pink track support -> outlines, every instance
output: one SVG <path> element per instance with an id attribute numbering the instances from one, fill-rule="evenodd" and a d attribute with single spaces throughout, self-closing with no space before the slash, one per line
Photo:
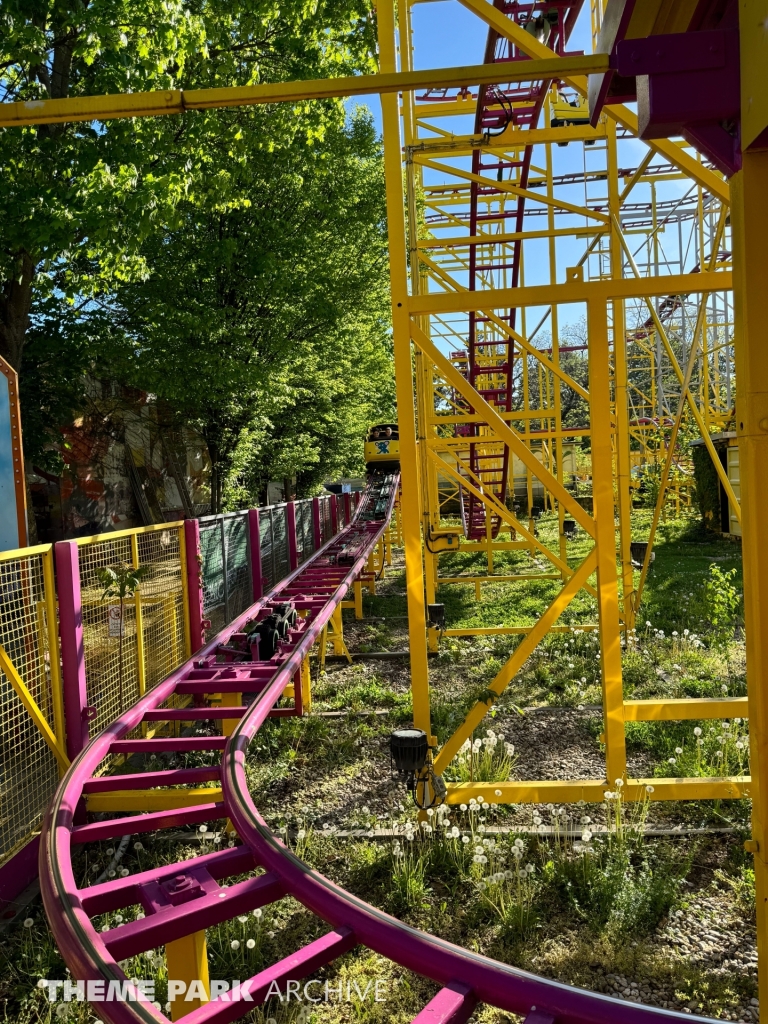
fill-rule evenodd
<path id="1" fill-rule="evenodd" d="M 245 768 L 248 745 L 270 715 L 295 713 L 296 708 L 275 706 L 364 565 L 389 522 L 398 487 L 397 476 L 370 482 L 351 523 L 283 581 L 89 743 L 63 778 L 44 821 L 40 849 L 40 879 L 45 908 L 56 940 L 75 980 L 126 983 L 120 961 L 290 896 L 329 925 L 326 934 L 244 982 L 238 995 L 214 999 L 183 1017 L 188 1024 L 228 1024 L 243 1018 L 265 998 L 272 984 L 304 979 L 357 946 L 364 946 L 437 983 L 441 988 L 416 1016 L 413 1024 L 465 1024 L 478 1004 L 487 1003 L 525 1018 L 528 1024 L 650 1024 L 704 1019 L 624 1002 L 544 979 L 482 956 L 415 929 L 360 900 L 308 867 L 267 827 L 249 793 Z M 227 820 L 235 825 L 241 844 L 97 884 L 78 885 L 72 861 L 72 847 L 103 839 Z M 157 749 L 184 752 L 193 737 L 127 738 L 142 722 L 158 720 L 168 699 L 186 691 L 196 702 L 187 712 L 204 714 L 206 694 L 228 691 L 252 694 L 252 702 L 236 708 L 238 722 L 231 736 L 204 737 L 201 744 L 221 750 L 220 762 L 209 767 L 177 767 L 144 772 L 124 763 L 117 774 L 98 775 L 104 759 L 114 752 Z M 221 781 L 223 797 L 178 809 L 112 816 L 83 824 L 75 816 L 85 796 Z M 220 661 L 245 630 L 246 625 L 288 600 L 305 612 L 269 661 Z M 94 1003 L 93 1010 L 108 1024 L 166 1024 L 168 1017 L 146 1001 Z M 91 920 L 97 915 L 119 911 L 139 904 L 144 915 L 99 932 Z M 231 708 L 209 709 L 209 718 L 222 719 Z M 355 552 L 352 565 L 338 562 L 343 553 Z M 223 887 L 235 875 L 241 879 Z"/>

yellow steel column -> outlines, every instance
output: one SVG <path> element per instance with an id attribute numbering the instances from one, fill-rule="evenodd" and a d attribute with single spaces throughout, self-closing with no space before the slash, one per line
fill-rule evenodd
<path id="1" fill-rule="evenodd" d="M 628 629 L 634 627 L 634 580 L 630 546 L 631 539 L 630 456 L 628 377 L 624 301 L 616 300 L 612 305 L 614 360 L 614 398 L 616 422 L 616 470 L 618 497 L 620 552 L 624 622 Z M 609 121 L 606 127 L 607 137 L 608 191 L 609 209 L 612 215 L 610 239 L 611 277 L 622 278 L 623 262 L 621 241 L 617 234 L 621 204 L 619 189 L 615 122 Z"/>
<path id="2" fill-rule="evenodd" d="M 746 153 L 743 157 L 743 170 L 731 179 L 734 271 L 736 410 L 740 465 L 745 619 L 750 744 L 752 815 L 752 841 L 747 847 L 753 851 L 756 888 L 758 964 L 761 1022 L 768 1023 L 768 548 L 764 536 L 765 511 L 768 506 L 768 301 L 766 285 L 766 239 L 768 235 L 768 152 Z"/>
<path id="3" fill-rule="evenodd" d="M 237 707 L 242 706 L 242 693 L 222 692 L 220 702 L 220 707 Z M 225 736 L 231 736 L 239 720 L 231 718 L 226 718 L 221 720 L 221 734 Z"/>
<path id="4" fill-rule="evenodd" d="M 612 463 L 609 350 L 607 308 L 600 300 L 593 300 L 588 303 L 588 336 L 590 419 L 592 446 L 593 507 L 596 530 L 597 574 L 597 597 L 599 615 L 607 780 L 611 785 L 625 773 L 626 765 L 618 593 L 616 563 L 615 518 Z"/>
<path id="5" fill-rule="evenodd" d="M 564 485 L 563 463 L 565 447 L 562 431 L 562 405 L 561 382 L 553 373 L 552 377 L 553 389 L 554 424 L 557 435 L 553 441 L 553 450 L 555 455 L 557 480 Z M 551 285 L 557 282 L 557 269 L 555 229 L 555 214 L 553 204 L 547 207 L 548 231 L 549 280 Z M 558 308 L 554 304 L 551 311 L 552 361 L 555 366 L 560 366 Z M 565 512 L 562 503 L 557 501 L 559 543 L 559 556 L 563 563 L 567 564 L 567 545 L 564 529 Z M 552 144 L 548 142 L 545 147 L 547 179 L 547 194 L 550 199 L 554 199 Z M 565 571 L 561 569 L 562 579 L 566 579 Z"/>
<path id="6" fill-rule="evenodd" d="M 205 998 L 195 998 L 187 999 L 184 994 L 177 994 L 175 998 L 170 998 L 172 1020 L 177 1021 L 187 1014 L 205 1004 L 210 998 L 210 985 L 205 931 L 200 931 L 168 943 L 166 947 L 167 973 L 169 981 L 184 982 L 184 993 L 189 994 L 192 983 L 199 982 L 205 994 Z"/>
<path id="7" fill-rule="evenodd" d="M 304 658 L 302 662 L 301 671 L 301 687 L 303 714 L 307 715 L 311 709 L 312 698 L 311 681 L 311 674 L 309 658 Z"/>
<path id="8" fill-rule="evenodd" d="M 420 519 L 420 501 L 409 318 L 407 305 L 408 293 L 399 112 L 399 101 L 396 93 L 381 95 L 384 150 L 384 166 L 387 203 L 394 352 L 402 485 L 402 523 L 405 558 L 411 676 L 415 727 L 424 729 L 433 744 L 430 720 L 426 625 Z M 382 73 L 396 71 L 395 15 L 394 0 L 382 0 L 377 7 L 380 65 Z"/>

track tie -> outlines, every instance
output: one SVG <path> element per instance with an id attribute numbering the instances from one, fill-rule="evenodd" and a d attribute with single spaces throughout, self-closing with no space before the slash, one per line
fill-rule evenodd
<path id="1" fill-rule="evenodd" d="M 229 920 L 237 914 L 244 914 L 280 899 L 285 895 L 285 887 L 276 875 L 270 873 L 223 887 L 201 866 L 194 865 L 183 872 L 177 871 L 163 882 L 149 881 L 138 887 L 139 899 L 146 913 L 145 917 L 126 923 L 102 933 L 101 937 L 110 953 L 117 960 L 122 960 Z"/>
<path id="2" fill-rule="evenodd" d="M 174 809 L 147 813 L 142 815 L 129 816 L 73 827 L 71 835 L 72 842 L 78 844 L 109 839 L 128 834 L 143 833 L 185 825 L 202 823 L 227 817 L 226 805 L 222 802 L 197 805 L 190 808 Z"/>
<path id="3" fill-rule="evenodd" d="M 154 721 L 180 721 L 213 720 L 239 718 L 248 710 L 248 705 L 243 706 L 213 707 L 199 707 L 164 709 L 151 709 L 144 713 L 142 720 L 147 722 Z"/>
<path id="4" fill-rule="evenodd" d="M 110 753 L 122 753 L 182 753 L 195 751 L 218 750 L 223 750 L 226 744 L 227 737 L 218 736 L 157 738 L 147 739 L 140 738 L 114 741 L 110 746 Z"/>
<path id="5" fill-rule="evenodd" d="M 149 789 L 157 787 L 183 785 L 211 781 L 219 781 L 221 776 L 221 764 L 212 767 L 183 769 L 176 769 L 104 776 L 87 780 L 83 786 L 83 794 L 89 794 L 127 790 L 130 789 Z"/>
<path id="6" fill-rule="evenodd" d="M 534 1008 L 528 1013 L 524 1019 L 523 1024 L 556 1024 L 556 1018 L 547 1012 L 537 1010 Z"/>
<path id="7" fill-rule="evenodd" d="M 357 945 L 352 928 L 342 927 L 330 932 L 244 982 L 240 988 L 195 1009 L 183 1017 L 184 1024 L 228 1024 L 245 1016 L 248 1010 L 263 1003 L 271 986 L 276 982 L 280 987 L 289 981 L 300 980 L 334 960 Z M 243 997 L 245 991 L 251 999 Z"/>
<path id="8" fill-rule="evenodd" d="M 88 887 L 78 892 L 83 908 L 89 917 L 122 909 L 140 903 L 139 887 L 148 883 L 162 883 L 192 868 L 204 868 L 213 879 L 219 880 L 238 874 L 249 872 L 257 866 L 257 862 L 249 847 L 239 846 L 231 848 L 220 849 L 177 863 L 147 870 Z"/>
<path id="9" fill-rule="evenodd" d="M 274 669 L 275 661 L 246 662 L 212 665 L 190 669 L 180 682 L 179 686 L 191 681 L 204 681 L 217 684 L 235 681 L 240 682 L 248 682 L 269 679 Z M 186 692 L 177 688 L 175 692 L 180 693 Z"/>
<path id="10" fill-rule="evenodd" d="M 475 1009 L 477 1002 L 470 987 L 458 982 L 451 982 L 438 992 L 413 1020 L 411 1024 L 465 1024 Z"/>

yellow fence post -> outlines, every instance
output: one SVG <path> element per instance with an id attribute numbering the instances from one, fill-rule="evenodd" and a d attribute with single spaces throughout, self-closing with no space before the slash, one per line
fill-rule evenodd
<path id="1" fill-rule="evenodd" d="M 54 725 L 54 732 L 61 749 L 66 750 L 66 737 L 64 719 L 64 710 L 59 645 L 57 608 L 53 561 L 53 545 L 42 556 L 44 584 L 44 595 L 46 619 Z"/>
<path id="2" fill-rule="evenodd" d="M 186 544 L 186 535 L 183 523 L 178 526 L 178 538 L 182 585 L 183 631 L 183 640 L 184 658 L 188 660 L 192 656 L 191 643 L 190 611 L 189 602 L 189 595 L 187 585 L 188 561 L 189 555 Z M 192 552 L 192 557 L 196 557 L 196 552 Z"/>
<path id="3" fill-rule="evenodd" d="M 137 653 L 137 676 L 139 697 L 146 693 L 146 663 L 145 658 L 142 601 L 139 586 L 134 593 L 134 607 Z M 140 567 L 137 536 L 134 532 L 130 539 L 132 564 L 134 570 Z"/>
<path id="4" fill-rule="evenodd" d="M 59 746 L 58 741 L 54 733 L 41 710 L 3 647 L 0 644 L 0 668 L 22 702 L 28 714 L 39 730 L 47 744 L 56 757 L 61 767 L 65 770 L 69 767 L 69 761 L 63 748 Z"/>

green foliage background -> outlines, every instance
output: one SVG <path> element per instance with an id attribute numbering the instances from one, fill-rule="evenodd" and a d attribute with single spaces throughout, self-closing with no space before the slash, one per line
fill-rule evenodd
<path id="1" fill-rule="evenodd" d="M 0 353 L 20 372 L 27 459 L 50 470 L 60 465 L 61 427 L 83 407 L 85 374 L 133 385 L 167 399 L 182 421 L 194 423 L 207 439 L 215 466 L 214 503 L 255 500 L 269 476 L 295 476 L 306 491 L 328 474 L 359 469 L 364 423 L 392 412 L 383 185 L 379 149 L 370 118 L 361 112 L 348 119 L 340 101 L 201 111 L 189 115 L 11 129 L 0 135 Z M 191 2 L 187 0 L 11 0 L 0 9 L 0 100 L 12 101 L 164 88 L 198 88 L 350 74 L 374 69 L 374 24 L 368 0 Z"/>

